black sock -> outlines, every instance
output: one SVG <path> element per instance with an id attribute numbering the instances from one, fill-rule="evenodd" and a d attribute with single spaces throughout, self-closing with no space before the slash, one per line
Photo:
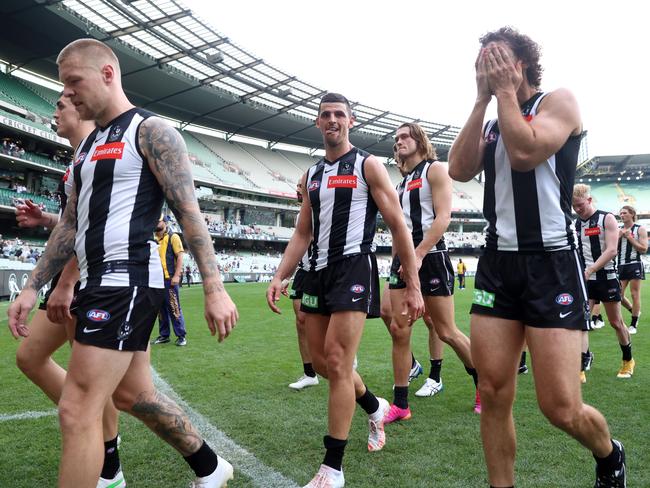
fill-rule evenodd
<path id="1" fill-rule="evenodd" d="M 408 386 L 394 386 L 394 404 L 398 407 L 404 409 L 408 408 Z"/>
<path id="2" fill-rule="evenodd" d="M 369 415 L 375 413 L 379 408 L 379 404 L 378 400 L 374 394 L 366 387 L 366 392 L 360 397 L 356 399 L 357 404 Z"/>
<path id="3" fill-rule="evenodd" d="M 519 367 L 521 368 L 525 366 L 526 366 L 526 351 L 522 351 Z"/>
<path id="4" fill-rule="evenodd" d="M 622 359 L 625 361 L 630 361 L 632 358 L 632 350 L 631 341 L 629 344 L 625 345 L 620 345 L 623 355 Z"/>
<path id="5" fill-rule="evenodd" d="M 209 447 L 205 441 L 204 441 L 198 451 L 188 456 L 184 457 L 185 460 L 194 472 L 197 477 L 204 477 L 209 475 L 216 470 L 218 463 L 218 458 L 214 451 Z"/>
<path id="6" fill-rule="evenodd" d="M 596 315 L 592 315 L 591 320 L 593 321 L 591 322 L 596 322 L 598 320 L 598 316 Z"/>
<path id="7" fill-rule="evenodd" d="M 617 446 L 614 442 L 611 442 L 613 450 L 609 455 L 603 458 L 599 458 L 594 455 L 594 459 L 596 460 L 598 470 L 602 472 L 609 472 L 613 471 L 620 466 L 621 462 L 622 462 L 621 453 Z"/>
<path id="8" fill-rule="evenodd" d="M 639 317 L 637 316 L 632 316 L 632 318 L 631 322 L 630 327 L 637 327 Z"/>
<path id="9" fill-rule="evenodd" d="M 430 359 L 431 367 L 429 378 L 430 378 L 439 383 L 440 381 L 442 363 L 443 359 Z"/>
<path id="10" fill-rule="evenodd" d="M 119 455 L 117 445 L 117 436 L 115 438 L 104 443 L 104 460 L 102 470 L 100 476 L 105 479 L 113 479 L 118 472 L 120 467 Z"/>
<path id="11" fill-rule="evenodd" d="M 597 317 L 599 321 L 604 322 L 602 315 L 603 314 L 598 314 Z"/>
<path id="12" fill-rule="evenodd" d="M 587 353 L 581 353 L 581 371 L 585 371 L 586 370 L 586 366 L 589 360 L 589 351 L 585 352 Z"/>
<path id="13" fill-rule="evenodd" d="M 326 452 L 323 463 L 323 464 L 332 468 L 340 472 L 342 468 L 342 461 L 347 441 L 333 438 L 326 434 L 323 439 Z"/>
<path id="14" fill-rule="evenodd" d="M 478 384 L 478 377 L 477 372 L 475 368 L 470 368 L 466 366 L 465 365 L 465 369 L 467 373 L 471 376 L 472 376 L 475 386 L 476 388 Z"/>
<path id="15" fill-rule="evenodd" d="M 307 376 L 312 377 L 312 378 L 316 376 L 316 373 L 313 367 L 312 363 L 303 363 L 303 367 L 304 373 Z"/>
<path id="16" fill-rule="evenodd" d="M 411 353 L 412 359 L 411 369 L 415 366 L 417 361 L 416 360 L 413 354 L 414 353 Z"/>

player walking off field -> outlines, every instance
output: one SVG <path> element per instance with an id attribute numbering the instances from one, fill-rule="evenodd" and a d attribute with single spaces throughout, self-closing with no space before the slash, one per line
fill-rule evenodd
<path id="1" fill-rule="evenodd" d="M 131 105 L 122 88 L 119 61 L 108 45 L 92 39 L 81 39 L 68 44 L 57 57 L 59 76 L 64 85 L 64 94 L 75 106 L 82 120 L 95 120 L 97 128 L 81 142 L 75 154 L 73 188 L 66 209 L 51 236 L 47 250 L 32 273 L 29 281 L 9 310 L 9 327 L 15 337 L 27 335 L 26 318 L 35 302 L 37 292 L 75 253 L 78 258 L 81 282 L 78 300 L 78 318 L 68 371 L 59 403 L 59 418 L 63 439 L 63 450 L 59 473 L 59 486 L 63 488 L 95 488 L 100 473 L 103 455 L 101 416 L 103 407 L 111 396 L 117 407 L 135 416 L 180 453 L 196 474 L 193 487 L 222 488 L 232 476 L 232 466 L 213 452 L 179 406 L 154 388 L 149 362 L 148 343 L 157 313 L 162 302 L 163 284 L 162 266 L 152 235 L 165 197 L 181 226 L 202 274 L 205 299 L 205 317 L 213 334 L 218 331 L 220 341 L 228 336 L 238 317 L 236 309 L 221 282 L 212 243 L 195 196 L 190 164 L 184 142 L 178 132 L 161 119 Z"/>
<path id="2" fill-rule="evenodd" d="M 354 358 L 360 341 L 366 317 L 379 317 L 380 287 L 373 242 L 378 209 L 392 231 L 394 246 L 403 263 L 404 280 L 407 284 L 405 306 L 400 312 L 413 322 L 423 314 L 423 303 L 420 294 L 413 247 L 386 169 L 377 159 L 352 145 L 349 140 L 349 130 L 353 127 L 354 119 L 348 99 L 341 95 L 328 92 L 321 100 L 316 125 L 322 133 L 326 155 L 309 169 L 303 179 L 305 192 L 296 229 L 286 249 L 281 263 L 267 291 L 267 302 L 272 310 L 279 313 L 276 303 L 279 299 L 283 280 L 291 276 L 299 260 L 309 248 L 309 269 L 304 281 L 301 309 L 304 313 L 310 353 L 316 372 L 329 380 L 328 433 L 324 438 L 325 458 L 315 477 L 307 484 L 307 488 L 327 487 L 336 488 L 345 486 L 342 463 L 356 401 L 369 416 L 368 450 L 373 451 L 381 450 L 385 442 L 383 418 L 389 407 L 388 402 L 372 394 L 353 367 Z"/>
<path id="3" fill-rule="evenodd" d="M 449 173 L 455 180 L 466 181 L 485 171 L 483 214 L 488 222 L 485 251 L 478 264 L 472 308 L 471 329 L 472 358 L 479 374 L 479 389 L 482 401 L 481 432 L 489 482 L 492 487 L 514 487 L 515 431 L 512 413 L 519 359 L 525 339 L 531 354 L 537 398 L 541 410 L 552 424 L 568 433 L 591 451 L 596 459 L 596 487 L 626 487 L 625 456 L 622 443 L 611 439 L 606 420 L 596 409 L 582 402 L 579 376 L 580 366 L 581 332 L 588 318 L 583 274 L 577 253 L 571 214 L 572 193 L 582 128 L 578 104 L 570 91 L 561 89 L 546 93 L 540 91 L 542 69 L 539 63 L 540 47 L 528 37 L 507 26 L 483 36 L 476 64 L 477 99 L 469 117 L 450 151 Z M 484 123 L 486 110 L 493 96 L 496 100 L 498 118 Z"/>
<path id="4" fill-rule="evenodd" d="M 621 289 L 617 274 L 615 260 L 619 233 L 616 220 L 613 214 L 596 209 L 593 204 L 589 185 L 577 184 L 573 190 L 572 205 L 578 217 L 576 221 L 576 231 L 578 242 L 578 250 L 584 271 L 590 310 L 592 310 L 596 300 L 600 301 L 604 307 L 608 320 L 616 333 L 622 353 L 622 364 L 617 376 L 621 378 L 631 378 L 634 373 L 635 362 L 632 356 L 632 347 L 629 332 L 624 323 L 621 313 Z M 583 359 L 582 370 L 586 369 L 586 362 L 590 360 L 589 351 L 583 346 Z M 581 381 L 586 380 L 581 373 Z M 586 336 L 587 332 L 582 335 Z"/>
<path id="5" fill-rule="evenodd" d="M 622 207 L 619 214 L 624 226 L 619 231 L 619 235 L 617 261 L 622 291 L 621 293 L 622 303 L 632 314 L 632 319 L 629 329 L 630 334 L 637 334 L 638 320 L 641 313 L 641 285 L 645 277 L 644 266 L 640 256 L 648 251 L 648 235 L 645 227 L 636 223 L 636 210 L 631 206 L 627 205 Z M 632 304 L 624 295 L 629 283 L 632 299 Z"/>

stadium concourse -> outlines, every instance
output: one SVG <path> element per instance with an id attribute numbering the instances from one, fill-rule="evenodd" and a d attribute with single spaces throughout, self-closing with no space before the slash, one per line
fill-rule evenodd
<path id="1" fill-rule="evenodd" d="M 60 205 L 57 187 L 73 157 L 73 149 L 51 129 L 52 114 L 60 90 L 54 60 L 59 49 L 72 39 L 91 36 L 107 42 L 117 53 L 124 68 L 124 86 L 132 101 L 171 120 L 187 144 L 198 200 L 214 244 L 224 280 L 241 311 L 241 321 L 229 343 L 216 348 L 202 322 L 202 301 L 198 287 L 183 290 L 182 301 L 192 341 L 185 351 L 160 347 L 152 351 L 156 386 L 184 406 L 204 435 L 234 463 L 238 476 L 230 486 L 291 487 L 308 478 L 319 443 L 295 446 L 294 438 L 314 438 L 324 427 L 314 413 L 325 404 L 323 388 L 295 395 L 285 386 L 300 368 L 289 301 L 281 303 L 285 315 L 271 318 L 263 302 L 265 285 L 244 282 L 267 282 L 275 271 L 295 225 L 298 208 L 295 187 L 302 174 L 322 156 L 322 140 L 313 126 L 319 98 L 325 91 L 289 75 L 244 50 L 175 1 L 66 0 L 59 2 L 11 0 L 1 3 L 0 11 L 7 19 L 0 37 L 0 300 L 16 297 L 46 246 L 47 234 L 43 229 L 22 230 L 15 223 L 14 204 L 28 198 L 48 212 L 56 212 Z M 472 392 L 463 380 L 462 365 L 449 354 L 443 372 L 446 394 L 431 401 L 414 400 L 412 423 L 389 429 L 389 445 L 369 468 L 363 446 L 350 446 L 351 486 L 478 486 L 485 478 L 476 419 L 469 416 Z M 0 402 L 0 487 L 52 486 L 55 482 L 59 440 L 54 411 L 45 398 L 14 366 L 15 346 L 5 329 L 7 301 L 2 301 L 0 355 L 4 379 Z M 631 469 L 640 471 L 650 464 L 648 449 L 632 440 L 648 438 L 648 378 L 643 365 L 650 362 L 646 329 L 650 323 L 643 315 L 634 350 L 640 367 L 631 386 L 619 387 L 606 367 L 616 355 L 606 331 L 596 332 L 591 346 L 598 357 L 583 395 L 614 415 L 616 431 L 623 431 L 634 460 Z M 578 462 L 585 454 L 566 439 L 557 452 L 542 453 L 549 430 L 536 410 L 533 384 L 523 377 L 515 416 L 525 420 L 518 428 L 524 449 L 520 457 L 520 486 L 586 487 L 591 477 Z M 622 205 L 635 205 L 642 225 L 650 227 L 650 155 L 583 156 L 576 181 L 590 184 L 597 208 L 617 213 Z M 162 449 L 140 426 L 125 418 L 122 425 L 124 470 L 130 487 L 176 487 L 187 483 L 171 452 Z M 465 183 L 453 182 L 452 221 L 445 236 L 454 267 L 461 257 L 471 281 L 484 240 L 483 185 L 480 178 Z M 396 128 L 413 118 L 354 102 L 357 123 L 351 134 L 352 143 L 380 157 L 395 185 L 401 178 L 391 155 Z M 391 395 L 390 336 L 376 322 L 369 322 L 359 354 L 360 367 L 373 384 L 382 385 L 382 394 Z M 445 123 L 420 121 L 443 162 L 460 128 Z M 392 238 L 380 220 L 376 240 L 380 276 L 388 276 Z M 456 322 L 467 334 L 470 294 L 456 293 Z M 413 346 L 416 356 L 428 363 L 425 326 L 415 326 Z M 563 466 L 558 471 L 571 473 L 568 478 L 540 469 L 541 463 Z M 650 486 L 650 474 L 635 473 L 636 486 Z M 194 283 L 201 281 L 192 257 L 188 257 Z M 65 364 L 69 351 L 60 351 L 55 359 Z M 643 256 L 646 272 L 650 272 L 650 260 Z M 352 429 L 364 429 L 357 418 Z M 181 232 L 170 214 L 172 229 Z"/>

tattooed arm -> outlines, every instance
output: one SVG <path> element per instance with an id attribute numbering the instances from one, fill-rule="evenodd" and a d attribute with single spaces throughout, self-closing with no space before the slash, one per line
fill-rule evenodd
<path id="1" fill-rule="evenodd" d="M 63 268 L 73 255 L 76 230 L 76 206 L 77 196 L 74 186 L 67 205 L 61 218 L 49 238 L 45 252 L 38 262 L 20 295 L 12 304 L 8 310 L 9 327 L 14 338 L 29 336 L 29 331 L 26 323 L 29 313 L 35 304 L 38 290 L 48 283 L 55 274 Z"/>
<path id="2" fill-rule="evenodd" d="M 204 220 L 201 214 L 195 194 L 191 168 L 185 144 L 180 134 L 166 122 L 156 117 L 150 117 L 141 124 L 138 135 L 139 145 L 148 162 L 150 168 L 160 184 L 168 204 L 181 226 L 190 250 L 195 258 L 202 276 L 205 299 L 205 317 L 212 334 L 218 333 L 220 342 L 227 337 L 238 320 L 238 313 L 236 307 L 223 286 L 211 238 Z"/>

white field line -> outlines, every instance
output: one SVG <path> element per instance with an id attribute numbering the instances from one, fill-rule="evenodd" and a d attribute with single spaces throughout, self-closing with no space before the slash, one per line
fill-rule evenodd
<path id="1" fill-rule="evenodd" d="M 58 411 L 55 409 L 45 411 L 28 411 L 20 413 L 14 414 L 0 414 L 0 422 L 20 420 L 36 419 L 41 417 L 56 416 Z"/>
<path id="2" fill-rule="evenodd" d="M 187 404 L 157 372 L 151 367 L 154 383 L 157 389 L 175 401 L 184 411 L 195 426 L 202 434 L 211 447 L 220 455 L 230 462 L 235 467 L 235 476 L 239 472 L 250 478 L 254 486 L 265 488 L 298 488 L 297 484 L 264 464 L 252 454 L 229 438 L 226 434 L 215 427 L 210 421 Z"/>

